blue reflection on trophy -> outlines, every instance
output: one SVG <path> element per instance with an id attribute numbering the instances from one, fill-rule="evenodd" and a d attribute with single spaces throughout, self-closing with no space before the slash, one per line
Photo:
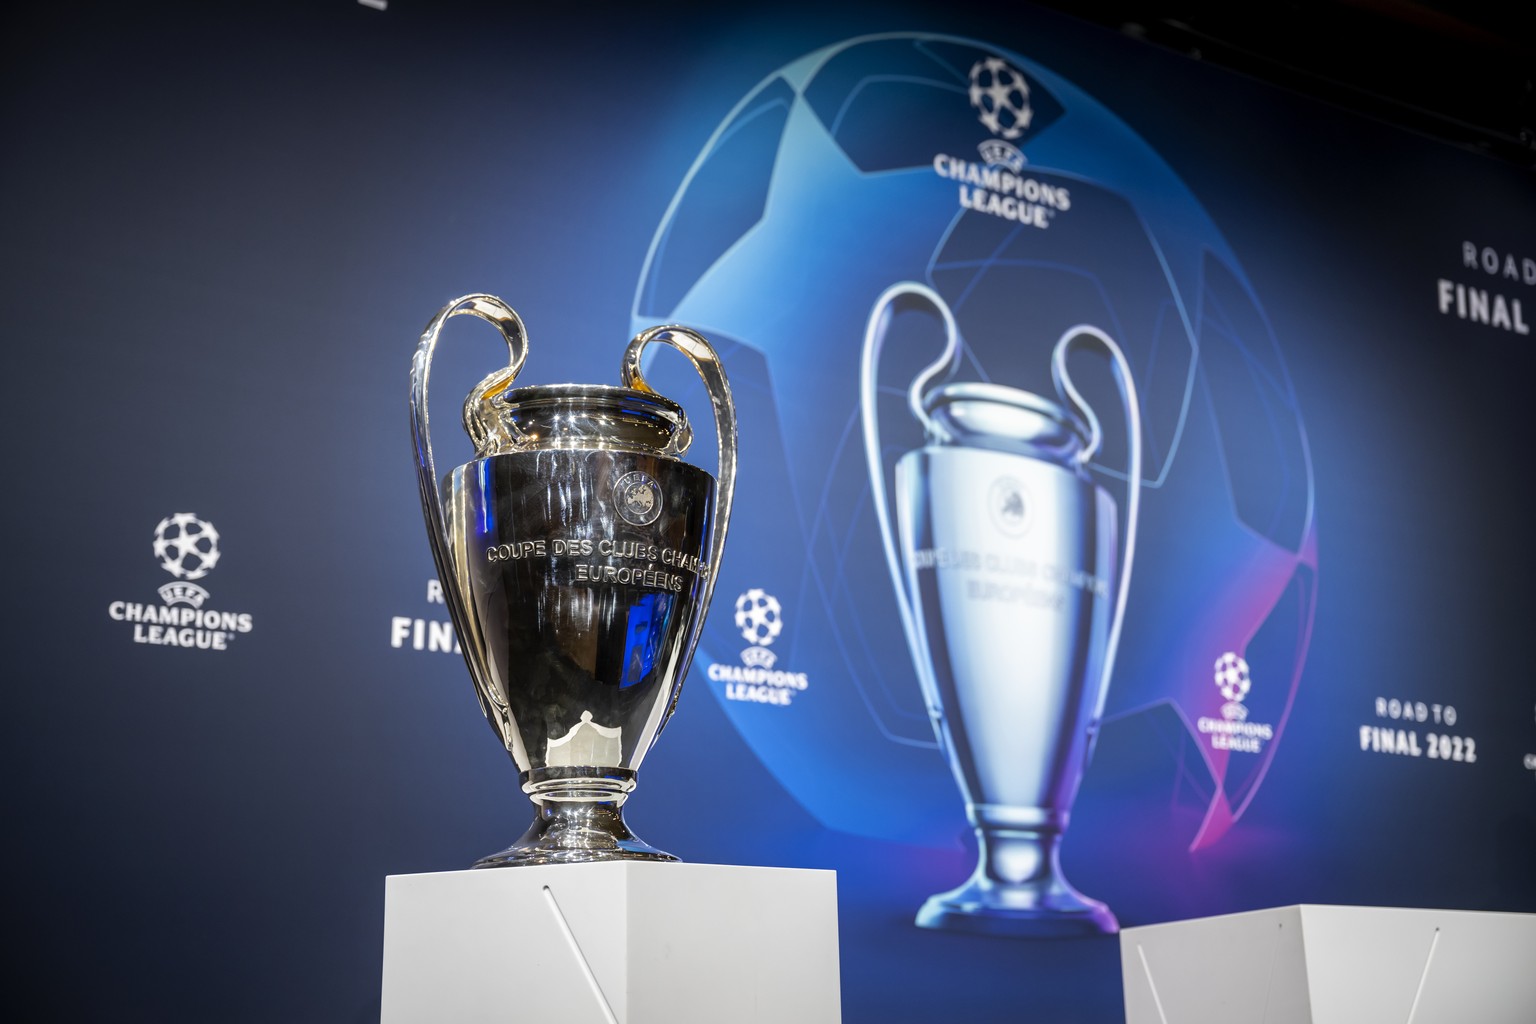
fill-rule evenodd
<path id="1" fill-rule="evenodd" d="M 916 916 L 919 926 L 1008 935 L 1071 935 L 1117 931 L 1117 922 L 1108 907 L 1077 892 L 1062 876 L 1058 851 L 1096 735 L 1123 615 L 1134 549 L 1141 471 L 1140 411 L 1128 364 L 1114 340 L 1088 324 L 1069 329 L 1055 345 L 1051 369 L 1059 401 L 996 383 L 953 381 L 964 347 L 952 312 L 941 296 L 924 284 L 905 282 L 886 289 L 872 308 L 860 367 L 863 425 L 874 503 L 908 643 L 934 726 L 965 801 L 979 844 L 979 863 L 965 885 L 930 898 Z M 890 495 L 877 408 L 880 354 L 894 317 L 916 311 L 943 324 L 945 351 L 914 378 L 906 395 L 910 411 L 923 428 L 924 444 L 898 457 Z M 1095 348 L 1109 359 L 1129 429 L 1124 540 L 1117 555 L 1117 502 L 1088 472 L 1103 437 L 1098 420 L 1067 372 L 1068 355 L 1080 347 Z"/>

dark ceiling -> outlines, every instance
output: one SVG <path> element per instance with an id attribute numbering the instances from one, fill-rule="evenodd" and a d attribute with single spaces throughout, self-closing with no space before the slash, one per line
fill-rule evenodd
<path id="1" fill-rule="evenodd" d="M 1536 2 L 1525 0 L 1298 0 L 1261 4 L 1240 2 L 1116 2 L 1108 0 L 1034 0 L 1040 4 L 1213 64 L 1218 65 L 1528 168 L 1536 169 Z"/>

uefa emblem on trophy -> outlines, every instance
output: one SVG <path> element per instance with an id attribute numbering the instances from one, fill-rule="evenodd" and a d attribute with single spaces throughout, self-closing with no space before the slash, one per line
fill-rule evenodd
<path id="1" fill-rule="evenodd" d="M 949 381 L 961 363 L 963 343 L 951 311 L 937 291 L 910 281 L 888 288 L 875 303 L 867 328 L 860 371 L 863 426 L 874 504 L 908 643 L 927 706 L 977 835 L 980 859 L 971 878 L 957 889 L 931 897 L 916 916 L 919 926 L 1006 935 L 1070 935 L 1117 931 L 1117 921 L 1106 906 L 1076 891 L 1061 874 L 1058 851 L 1097 730 L 1123 615 L 1134 550 L 1141 470 L 1140 409 L 1128 365 L 1116 342 L 1094 326 L 1074 326 L 1056 342 L 1051 369 L 1060 404 L 1032 393 L 991 383 Z M 908 407 L 923 429 L 924 444 L 897 457 L 891 496 L 877 407 L 880 352 L 897 313 L 923 312 L 943 323 L 944 353 L 918 373 L 907 392 Z M 1090 342 L 1109 358 L 1123 404 L 1129 433 L 1124 540 L 1119 546 L 1116 502 L 1088 473 L 1103 436 L 1098 421 L 1066 370 L 1069 352 Z"/>
<path id="2" fill-rule="evenodd" d="M 682 326 L 656 326 L 637 335 L 623 352 L 620 386 L 573 384 L 512 387 L 527 354 L 527 334 L 518 314 L 495 296 L 476 294 L 451 302 L 429 323 L 418 345 L 411 371 L 412 434 L 426 526 L 442 588 L 484 713 L 521 772 L 522 787 L 537 809 L 534 823 L 510 848 L 477 861 L 476 868 L 610 860 L 675 861 L 637 838 L 624 823 L 621 807 L 633 790 L 639 765 L 674 709 L 710 602 L 728 526 L 736 469 L 736 414 L 723 368 L 708 341 Z M 463 422 L 476 457 L 438 479 L 428 421 L 428 383 L 434 350 L 446 320 L 465 313 L 495 324 L 510 349 L 510 363 L 473 387 L 463 406 Z M 642 355 L 656 342 L 676 348 L 694 365 L 710 397 L 718 441 L 718 485 L 708 472 L 681 460 L 693 437 L 684 409 L 651 389 L 641 373 Z"/>

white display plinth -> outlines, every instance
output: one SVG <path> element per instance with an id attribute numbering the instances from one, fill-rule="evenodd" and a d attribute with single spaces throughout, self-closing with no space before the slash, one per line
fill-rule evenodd
<path id="1" fill-rule="evenodd" d="M 1372 1024 L 1531 1024 L 1536 1021 L 1536 915 L 1390 908 L 1302 905 L 1122 930 L 1121 948 L 1127 1024 Z"/>
<path id="2" fill-rule="evenodd" d="M 388 876 L 386 898 L 381 1024 L 556 1021 L 560 1024 L 837 1024 L 841 1020 L 835 873 L 831 871 L 691 864 L 613 862 Z"/>

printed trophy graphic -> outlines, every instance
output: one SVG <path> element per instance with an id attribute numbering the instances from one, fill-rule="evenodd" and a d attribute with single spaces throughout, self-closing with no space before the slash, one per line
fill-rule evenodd
<path id="1" fill-rule="evenodd" d="M 668 862 L 677 859 L 638 840 L 623 823 L 622 806 L 636 785 L 636 771 L 675 707 L 709 604 L 727 531 L 736 471 L 736 414 L 723 368 L 708 341 L 683 327 L 657 326 L 635 336 L 623 354 L 620 386 L 570 384 L 512 387 L 527 354 L 527 335 L 519 314 L 495 296 L 475 294 L 451 302 L 429 323 L 419 343 L 411 373 L 412 433 L 427 531 L 445 596 L 483 711 L 521 773 L 522 788 L 537 808 L 534 823 L 510 848 L 479 860 L 476 868 L 625 859 Z M 429 433 L 428 383 L 434 348 L 448 318 L 472 314 L 498 327 L 510 350 L 510 363 L 474 386 L 463 406 L 463 422 L 476 456 L 438 481 Z M 679 460 L 693 438 L 684 409 L 651 389 L 641 373 L 642 354 L 656 342 L 674 347 L 692 362 L 710 395 L 718 441 L 718 483 L 704 470 Z"/>
<path id="2" fill-rule="evenodd" d="M 911 282 L 893 285 L 874 303 L 860 366 L 863 426 L 875 508 L 911 654 L 936 731 L 961 791 L 979 843 L 979 864 L 961 888 L 931 897 L 916 916 L 919 926 L 1006 935 L 1070 935 L 1117 931 L 1110 909 L 1074 890 L 1060 872 L 1059 847 L 1096 734 L 1123 613 L 1133 555 L 1141 469 L 1140 412 L 1128 364 L 1114 340 L 1092 326 L 1073 327 L 1056 344 L 1051 369 L 1061 404 L 1021 390 L 991 383 L 948 382 L 962 358 L 962 341 L 951 310 L 932 288 Z M 877 406 L 880 351 L 897 313 L 922 312 L 943 323 L 945 351 L 914 378 L 906 397 L 926 441 L 896 460 L 891 508 Z M 1091 479 L 1088 468 L 1103 439 L 1097 418 L 1074 386 L 1067 369 L 1068 353 L 1089 342 L 1110 360 L 1129 426 L 1125 536 L 1116 568 L 1117 507 L 1112 497 Z"/>

